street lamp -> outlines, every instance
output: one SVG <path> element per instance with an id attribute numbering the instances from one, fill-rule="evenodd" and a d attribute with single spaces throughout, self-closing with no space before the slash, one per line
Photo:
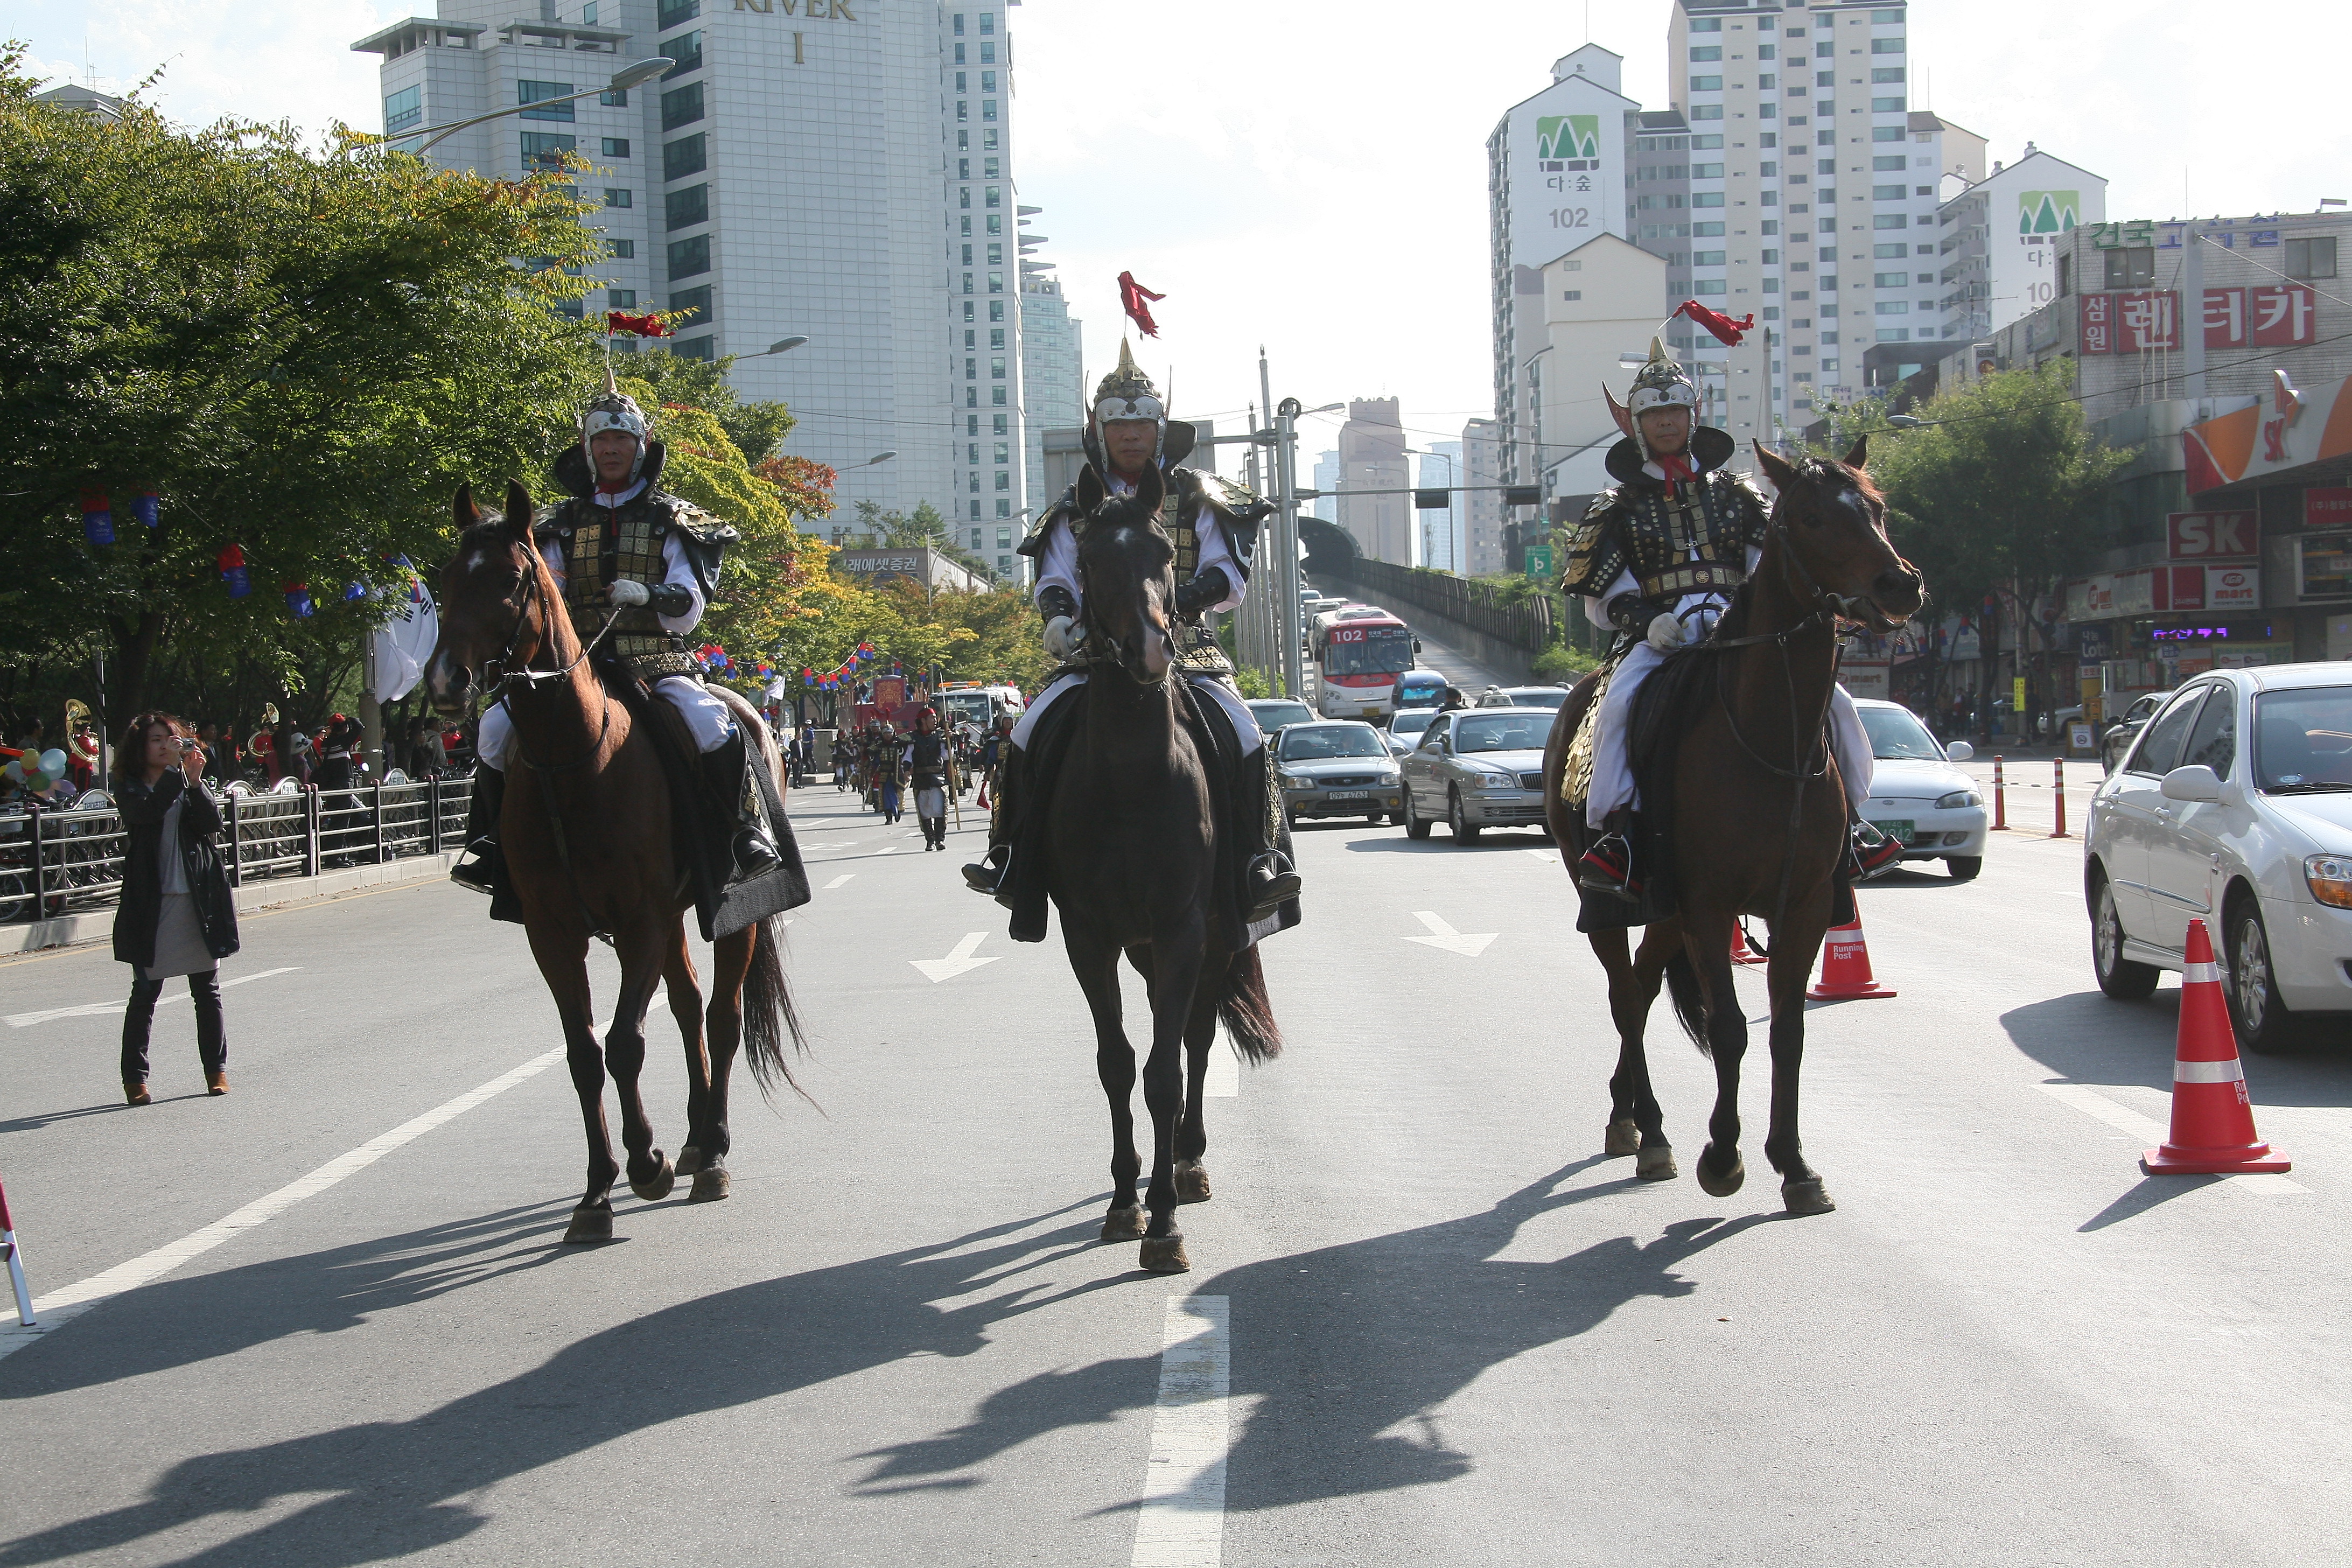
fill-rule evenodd
<path id="1" fill-rule="evenodd" d="M 877 465 L 894 459 L 898 454 L 895 448 L 879 453 L 862 463 L 849 466 L 841 471 L 849 471 L 856 468 Z"/>
<path id="2" fill-rule="evenodd" d="M 419 155 L 454 132 L 492 120 L 601 94 L 621 92 L 660 76 L 677 63 L 669 57 L 653 57 L 632 63 L 613 75 L 604 86 L 592 88 L 562 97 L 517 104 L 396 139 L 404 142 L 415 137 L 422 137 L 409 151 Z"/>
<path id="3" fill-rule="evenodd" d="M 782 353 L 804 345 L 811 341 L 805 334 L 793 334 L 779 340 L 759 353 L 742 356 L 746 358 L 756 358 Z"/>

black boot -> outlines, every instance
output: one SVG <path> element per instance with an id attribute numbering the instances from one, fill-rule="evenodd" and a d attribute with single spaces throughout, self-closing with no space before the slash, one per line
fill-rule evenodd
<path id="1" fill-rule="evenodd" d="M 1246 922 L 1254 924 L 1276 914 L 1282 904 L 1298 897 L 1304 885 L 1283 846 L 1270 746 L 1258 756 L 1242 758 L 1240 784 L 1235 804 L 1242 843 L 1248 848 L 1241 900 Z"/>
<path id="2" fill-rule="evenodd" d="M 1851 826 L 1847 847 L 1847 869 L 1850 879 L 1856 883 L 1877 876 L 1899 864 L 1906 849 L 1902 841 L 1885 834 L 1873 824 L 1857 820 Z"/>
<path id="3" fill-rule="evenodd" d="M 1634 869 L 1631 811 L 1622 808 L 1608 815 L 1606 832 L 1590 846 L 1576 866 L 1580 887 L 1629 900 L 1638 900 L 1643 885 Z"/>
<path id="4" fill-rule="evenodd" d="M 762 818 L 757 782 L 751 777 L 744 736 L 739 731 L 720 747 L 702 756 L 705 782 L 718 809 L 716 821 L 726 836 L 733 874 L 727 879 L 730 883 L 748 879 L 776 868 L 780 859 Z"/>
<path id="5" fill-rule="evenodd" d="M 993 794 L 988 847 L 982 862 L 967 864 L 962 869 L 967 884 L 974 890 L 995 897 L 1000 891 L 1017 826 L 1016 813 L 1022 792 L 1026 756 L 1022 749 L 1008 742 L 1003 748 Z"/>
<path id="6" fill-rule="evenodd" d="M 450 879 L 461 887 L 494 897 L 506 883 L 506 868 L 498 833 L 505 779 L 502 771 L 482 763 L 476 768 L 473 777 L 465 849 L 460 861 L 450 869 Z"/>

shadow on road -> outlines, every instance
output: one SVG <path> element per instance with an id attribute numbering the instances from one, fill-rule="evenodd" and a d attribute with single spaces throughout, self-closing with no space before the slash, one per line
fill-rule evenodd
<path id="1" fill-rule="evenodd" d="M 2167 984 L 2144 1002 L 2116 1001 L 2094 989 L 2026 1005 L 2001 1016 L 2000 1022 L 2018 1048 L 2064 1079 L 2089 1084 L 2137 1084 L 2169 1094 L 2179 1028 L 2179 989 Z M 2346 1050 L 2340 1026 L 2331 1038 L 2315 1031 L 2313 1042 L 2290 1052 L 2246 1058 L 2250 1089 L 2257 1102 L 2302 1107 L 2352 1107 L 2352 1051 Z"/>

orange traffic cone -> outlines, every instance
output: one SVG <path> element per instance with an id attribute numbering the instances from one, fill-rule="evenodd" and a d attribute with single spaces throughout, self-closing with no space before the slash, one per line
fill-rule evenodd
<path id="1" fill-rule="evenodd" d="M 2210 941 L 2202 920 L 2189 921 L 2183 974 L 2169 1135 L 2163 1146 L 2145 1152 L 2140 1163 L 2146 1174 L 2237 1173 L 2284 1173 L 2292 1163 L 2257 1138 L 2242 1065 L 2227 1012 Z"/>
<path id="2" fill-rule="evenodd" d="M 1833 928 L 1825 936 L 1821 978 L 1807 993 L 1808 999 L 1827 1001 L 1894 997 L 1898 993 L 1879 984 L 1874 979 L 1858 910 L 1852 923 Z"/>
<path id="3" fill-rule="evenodd" d="M 1755 966 L 1769 964 L 1769 957 L 1751 947 L 1746 938 L 1743 925 L 1735 919 L 1731 941 L 1730 962 L 1737 966 Z"/>
<path id="4" fill-rule="evenodd" d="M 4 1259 L 20 1324 L 26 1328 L 36 1327 L 37 1323 L 21 1255 L 21 1245 L 16 1241 L 4 1191 L 0 1191 L 0 1261 Z"/>

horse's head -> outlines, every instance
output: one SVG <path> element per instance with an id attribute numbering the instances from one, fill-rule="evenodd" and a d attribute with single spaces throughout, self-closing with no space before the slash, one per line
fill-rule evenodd
<path id="1" fill-rule="evenodd" d="M 1895 551 L 1885 531 L 1885 500 L 1865 472 L 1866 438 L 1858 440 L 1843 461 L 1809 457 L 1792 464 L 1759 443 L 1755 447 L 1764 470 L 1779 491 L 1772 516 L 1802 584 L 1797 588 L 1800 598 L 1827 598 L 1839 614 L 1881 633 L 1894 631 L 1922 607 L 1924 576 Z"/>
<path id="2" fill-rule="evenodd" d="M 539 649 L 544 632 L 549 596 L 538 588 L 543 570 L 531 539 L 533 507 L 529 492 L 510 480 L 504 516 L 485 516 L 475 504 L 470 485 L 459 488 L 453 510 L 459 532 L 458 548 L 441 574 L 438 640 L 425 669 L 425 681 L 436 711 L 451 718 L 461 715 L 476 690 L 476 671 L 495 668 L 492 680 L 526 665 Z"/>
<path id="3" fill-rule="evenodd" d="M 1172 663 L 1171 625 L 1175 592 L 1173 543 L 1156 520 L 1165 494 L 1163 481 L 1156 465 L 1149 467 L 1133 495 L 1110 495 L 1090 466 L 1080 474 L 1077 497 L 1085 518 L 1078 531 L 1078 568 L 1087 635 L 1095 647 L 1108 652 L 1126 674 L 1142 685 L 1164 682 Z"/>

